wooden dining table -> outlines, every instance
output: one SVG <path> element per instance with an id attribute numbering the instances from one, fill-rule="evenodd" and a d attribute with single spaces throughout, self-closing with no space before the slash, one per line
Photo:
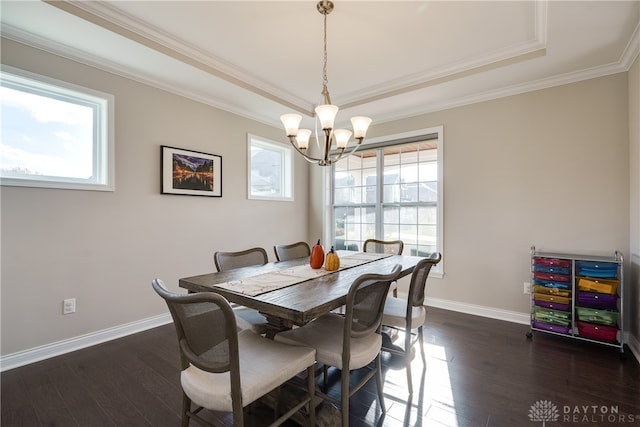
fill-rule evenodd
<path id="1" fill-rule="evenodd" d="M 267 336 L 272 337 L 278 332 L 289 329 L 295 325 L 303 325 L 320 316 L 345 305 L 348 292 L 354 280 L 363 274 L 373 273 L 378 274 L 389 274 L 397 263 L 401 266 L 400 278 L 411 274 L 421 257 L 398 255 L 391 255 L 355 266 L 324 274 L 313 278 L 255 295 L 243 293 L 242 288 L 230 289 L 228 284 L 259 276 L 277 272 L 285 269 L 300 268 L 309 263 L 309 257 L 280 262 L 273 262 L 258 266 L 245 267 L 223 272 L 215 272 L 179 279 L 179 286 L 191 292 L 214 292 L 222 295 L 229 301 L 261 312 L 268 319 Z M 348 256 L 359 254 L 348 251 L 340 251 L 339 255 L 346 260 Z"/>

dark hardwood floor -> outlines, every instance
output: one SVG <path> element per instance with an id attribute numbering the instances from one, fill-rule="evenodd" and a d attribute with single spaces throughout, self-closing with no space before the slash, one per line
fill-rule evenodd
<path id="1" fill-rule="evenodd" d="M 423 370 L 419 354 L 414 358 L 413 365 L 415 394 L 409 401 L 404 368 L 398 359 L 385 353 L 384 365 L 386 416 L 381 418 L 373 380 L 351 399 L 351 426 L 448 426 L 467 427 L 494 426 L 503 427 L 526 426 L 640 426 L 640 366 L 630 352 L 626 360 L 620 360 L 618 349 L 539 333 L 530 340 L 525 337 L 528 326 L 430 308 L 425 333 L 427 369 Z M 172 324 L 5 372 L 1 376 L 1 423 L 2 427 L 25 426 L 179 426 L 181 398 L 177 344 Z M 249 425 L 264 426 L 269 416 L 267 408 L 256 405 L 249 415 Z M 223 425 L 233 425 L 230 414 L 215 413 L 209 416 Z M 332 394 L 337 391 L 339 372 L 331 370 Z M 330 415 L 333 409 L 322 403 L 319 418 Z M 542 407 L 546 403 L 550 411 L 530 417 L 531 411 Z"/>

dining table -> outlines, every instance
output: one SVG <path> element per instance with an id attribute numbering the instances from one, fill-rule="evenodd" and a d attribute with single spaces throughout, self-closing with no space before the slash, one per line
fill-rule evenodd
<path id="1" fill-rule="evenodd" d="M 309 257 L 239 268 L 222 272 L 213 272 L 179 279 L 179 286 L 191 292 L 215 292 L 225 297 L 229 302 L 257 310 L 265 316 L 268 322 L 266 336 L 271 338 L 280 331 L 290 329 L 295 325 L 301 326 L 322 315 L 345 306 L 348 292 L 355 279 L 364 274 L 389 274 L 396 265 L 401 265 L 400 278 L 412 273 L 417 263 L 424 258 L 413 256 L 377 254 L 351 251 L 337 251 L 341 261 L 340 270 L 328 272 L 323 268 L 313 270 L 309 264 Z"/>

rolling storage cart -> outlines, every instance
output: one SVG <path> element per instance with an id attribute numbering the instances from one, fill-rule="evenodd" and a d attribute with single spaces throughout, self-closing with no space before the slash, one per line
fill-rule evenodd
<path id="1" fill-rule="evenodd" d="M 623 297 L 624 293 L 623 260 L 622 254 L 616 250 L 613 257 L 586 256 L 559 253 L 539 252 L 532 246 L 531 251 L 531 330 L 526 334 L 530 339 L 534 330 L 620 348 L 620 356 L 624 358 L 624 342 Z"/>

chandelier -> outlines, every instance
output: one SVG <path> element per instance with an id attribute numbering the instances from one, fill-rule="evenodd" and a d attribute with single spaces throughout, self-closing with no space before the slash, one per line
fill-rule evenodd
<path id="1" fill-rule="evenodd" d="M 352 134 L 351 130 L 343 129 L 333 129 L 335 120 L 339 107 L 332 105 L 327 85 L 327 15 L 333 11 L 334 3 L 328 0 L 322 0 L 317 3 L 317 10 L 324 16 L 323 75 L 323 86 L 322 91 L 323 105 L 319 105 L 315 108 L 316 122 L 319 120 L 324 138 L 324 145 L 320 147 L 320 139 L 316 133 L 316 143 L 322 152 L 322 157 L 314 157 L 307 152 L 312 131 L 308 129 L 298 129 L 303 116 L 296 114 L 285 114 L 280 117 L 290 142 L 297 151 L 308 161 L 322 166 L 326 166 L 336 162 L 345 155 L 349 155 L 356 151 L 364 139 L 367 130 L 372 120 L 368 117 L 358 116 L 351 118 L 355 143 L 348 151 L 346 149 Z M 334 141 L 336 149 L 332 152 Z"/>

